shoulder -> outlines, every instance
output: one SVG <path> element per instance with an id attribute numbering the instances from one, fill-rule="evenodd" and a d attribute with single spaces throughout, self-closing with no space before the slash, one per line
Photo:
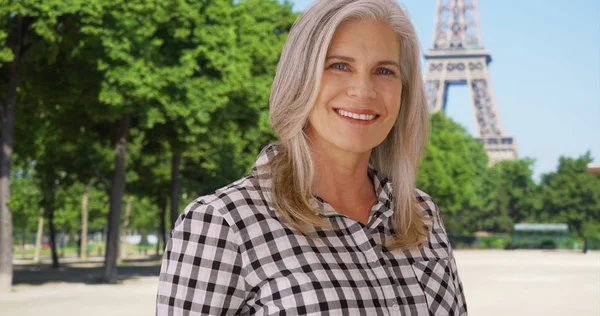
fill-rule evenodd
<path id="1" fill-rule="evenodd" d="M 442 215 L 441 214 L 440 209 L 436 203 L 435 203 L 430 195 L 416 188 L 415 192 L 417 201 L 422 209 L 422 214 L 426 217 L 425 224 L 428 228 L 430 234 L 437 235 L 437 239 L 446 243 L 448 241 L 446 236 L 447 234 Z"/>
<path id="2" fill-rule="evenodd" d="M 187 220 L 196 219 L 205 222 L 207 218 L 212 222 L 220 221 L 223 225 L 227 225 L 235 230 L 242 228 L 249 222 L 254 222 L 272 215 L 267 199 L 257 184 L 253 176 L 249 175 L 215 191 L 214 193 L 197 198 L 187 205 L 182 213 L 179 217 L 175 226 Z M 212 220 L 215 216 L 219 220 Z"/>
<path id="3" fill-rule="evenodd" d="M 433 217 L 437 217 L 440 216 L 440 211 L 437 205 L 433 200 L 431 196 L 423 191 L 419 190 L 420 189 L 415 189 L 415 197 L 416 199 L 423 211 L 424 215 Z"/>

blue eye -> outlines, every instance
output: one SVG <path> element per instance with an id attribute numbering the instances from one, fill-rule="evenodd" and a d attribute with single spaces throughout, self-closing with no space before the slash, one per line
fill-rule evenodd
<path id="1" fill-rule="evenodd" d="M 346 70 L 346 65 L 342 63 L 335 63 L 330 66 L 330 67 L 337 70 Z"/>
<path id="2" fill-rule="evenodd" d="M 393 73 L 391 70 L 384 68 L 382 68 L 378 70 L 379 75 L 380 74 L 387 75 L 394 75 L 394 71 Z"/>

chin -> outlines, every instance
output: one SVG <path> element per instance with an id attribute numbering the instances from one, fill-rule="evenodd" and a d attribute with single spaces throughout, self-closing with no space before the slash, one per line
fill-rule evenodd
<path id="1" fill-rule="evenodd" d="M 357 154 L 361 154 L 369 152 L 381 143 L 376 141 L 370 140 L 369 141 L 365 140 L 349 140 L 343 139 L 345 140 L 339 140 L 332 143 L 337 147 L 343 151 L 350 153 Z"/>

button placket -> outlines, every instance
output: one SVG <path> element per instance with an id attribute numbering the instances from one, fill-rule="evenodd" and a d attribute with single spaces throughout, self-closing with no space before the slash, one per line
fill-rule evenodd
<path id="1" fill-rule="evenodd" d="M 397 300 L 393 299 L 394 300 L 390 300 L 387 305 L 388 307 L 388 315 L 404 315 L 402 306 L 399 304 Z"/>
<path id="2" fill-rule="evenodd" d="M 377 252 L 377 248 L 380 248 L 372 245 L 374 244 L 373 237 L 369 234 L 368 228 L 365 227 L 359 230 L 358 230 L 352 234 L 354 241 L 361 251 L 362 252 L 367 263 L 371 264 L 375 263 L 379 261 L 379 255 Z"/>

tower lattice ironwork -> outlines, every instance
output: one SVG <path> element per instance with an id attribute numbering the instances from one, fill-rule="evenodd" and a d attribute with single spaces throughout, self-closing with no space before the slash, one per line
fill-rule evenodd
<path id="1" fill-rule="evenodd" d="M 488 66 L 491 61 L 491 54 L 483 48 L 479 19 L 478 0 L 437 0 L 435 25 L 431 49 L 425 53 L 426 64 L 425 77 L 427 95 L 430 111 L 435 112 L 446 109 L 447 94 L 449 86 L 457 84 L 461 85 L 465 84 L 469 87 L 478 138 L 484 145 L 490 159 L 490 164 L 503 160 L 515 159 L 517 155 L 516 142 L 513 137 L 505 136 L 489 76 Z"/>

